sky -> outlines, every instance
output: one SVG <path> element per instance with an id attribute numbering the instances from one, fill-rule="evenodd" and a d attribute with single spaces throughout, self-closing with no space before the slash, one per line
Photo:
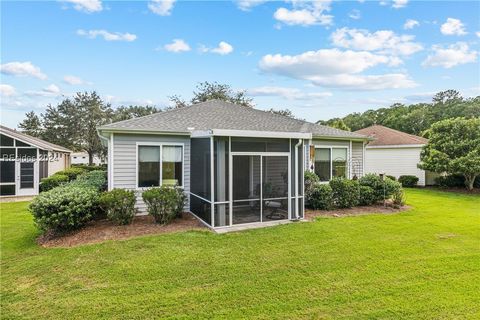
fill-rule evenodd
<path id="1" fill-rule="evenodd" d="M 65 1 L 1 1 L 1 33 L 0 90 L 1 124 L 15 128 L 28 111 L 43 112 L 48 104 L 54 105 L 80 91 L 96 91 L 113 106 L 137 104 L 164 107 L 169 105 L 169 96 L 179 95 L 189 100 L 198 82 L 207 81 L 229 84 L 234 90 L 245 90 L 259 109 L 291 109 L 296 116 L 312 122 L 391 105 L 397 102 L 406 104 L 431 101 L 432 95 L 442 90 L 457 89 L 466 97 L 480 95 L 480 2 L 446 1 L 271 1 L 251 0 L 229 1 L 134 1 L 69 0 Z"/>

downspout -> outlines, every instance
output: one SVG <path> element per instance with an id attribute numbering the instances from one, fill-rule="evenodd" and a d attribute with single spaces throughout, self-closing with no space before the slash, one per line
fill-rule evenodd
<path id="1" fill-rule="evenodd" d="M 299 180 L 298 171 L 298 147 L 302 144 L 303 140 L 304 139 L 299 139 L 299 141 L 295 146 L 295 170 L 296 168 L 295 177 L 295 219 L 299 220 L 298 203 L 299 202 L 298 195 L 298 184 Z"/>

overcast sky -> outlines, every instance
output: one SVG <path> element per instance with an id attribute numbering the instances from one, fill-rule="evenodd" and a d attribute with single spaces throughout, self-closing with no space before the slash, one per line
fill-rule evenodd
<path id="1" fill-rule="evenodd" d="M 68 0 L 70 1 L 1 2 L 1 123 L 14 128 L 28 110 L 42 112 L 49 103 L 55 104 L 78 91 L 95 90 L 114 106 L 125 104 L 153 104 L 160 107 L 166 106 L 170 95 L 179 94 L 188 99 L 198 81 L 216 81 L 229 84 L 235 89 L 246 90 L 260 109 L 289 108 L 298 116 L 312 122 L 389 105 L 395 102 L 409 103 L 429 101 L 435 92 L 451 88 L 459 90 L 466 96 L 480 95 L 480 68 L 479 64 L 480 32 L 480 2 L 444 1 L 321 1 L 238 1 L 184 2 L 180 1 L 116 2 L 93 0 Z"/>

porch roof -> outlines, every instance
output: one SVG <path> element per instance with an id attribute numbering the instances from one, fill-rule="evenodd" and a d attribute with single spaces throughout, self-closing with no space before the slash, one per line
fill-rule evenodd
<path id="1" fill-rule="evenodd" d="M 196 132 L 210 132 L 215 135 L 215 131 L 225 133 L 229 132 L 248 131 L 254 133 L 265 132 L 284 137 L 290 133 L 292 138 L 299 137 L 305 138 L 314 137 L 324 137 L 354 139 L 368 139 L 366 136 L 304 121 L 252 108 L 242 106 L 218 100 L 211 100 L 193 105 L 187 107 L 171 110 L 133 119 L 117 122 L 99 127 L 98 131 L 111 132 L 143 132 L 148 133 L 152 132 L 176 134 L 186 134 L 190 135 Z"/>

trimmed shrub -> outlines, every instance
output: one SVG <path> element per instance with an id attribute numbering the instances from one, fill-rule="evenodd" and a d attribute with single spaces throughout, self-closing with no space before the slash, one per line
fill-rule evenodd
<path id="1" fill-rule="evenodd" d="M 311 188 L 310 197 L 309 202 L 310 208 L 317 210 L 330 210 L 333 206 L 333 197 L 332 188 L 327 184 L 314 184 Z"/>
<path id="2" fill-rule="evenodd" d="M 38 228 L 44 232 L 62 233 L 80 228 L 92 219 L 98 209 L 98 201 L 99 197 L 98 192 L 95 188 L 89 187 L 89 188 L 74 186 L 68 184 L 54 188 L 49 191 L 45 192 L 34 198 L 29 207 L 34 217 L 34 221 Z"/>
<path id="3" fill-rule="evenodd" d="M 435 183 L 439 186 L 445 188 L 465 188 L 465 179 L 463 175 L 454 174 L 452 175 L 440 176 L 435 179 Z M 480 188 L 480 177 L 477 177 L 474 182 L 474 188 Z"/>
<path id="4" fill-rule="evenodd" d="M 363 206 L 367 206 L 375 204 L 377 202 L 377 198 L 376 197 L 375 192 L 371 187 L 367 186 L 360 185 L 359 188 L 360 197 L 359 198 L 359 205 Z"/>
<path id="5" fill-rule="evenodd" d="M 359 179 L 359 184 L 362 186 L 367 186 L 373 189 L 375 196 L 376 201 L 383 201 L 385 194 L 385 199 L 389 199 L 395 191 L 401 189 L 401 183 L 392 180 L 387 177 L 382 181 L 379 175 L 371 174 L 367 174 Z"/>
<path id="6" fill-rule="evenodd" d="M 77 177 L 78 176 L 86 172 L 84 169 L 80 168 L 71 167 L 65 170 L 56 172 L 54 175 L 63 175 L 68 176 L 69 180 L 70 181 L 75 180 Z"/>
<path id="7" fill-rule="evenodd" d="M 101 191 L 106 190 L 107 186 L 107 173 L 104 171 L 97 171 L 99 170 L 95 171 L 88 172 L 78 176 L 76 180 L 70 182 L 69 185 L 71 185 L 83 187 L 92 187 L 96 189 Z"/>
<path id="8" fill-rule="evenodd" d="M 416 186 L 419 180 L 419 178 L 413 175 L 401 175 L 398 180 L 402 185 L 404 187 L 412 187 Z"/>
<path id="9" fill-rule="evenodd" d="M 358 181 L 345 179 L 346 178 L 333 178 L 329 183 L 332 190 L 332 195 L 335 206 L 342 208 L 350 208 L 358 205 L 359 201 L 359 186 Z"/>
<path id="10" fill-rule="evenodd" d="M 134 206 L 136 201 L 135 192 L 133 191 L 121 189 L 113 189 L 113 190 L 106 192 L 101 195 L 99 200 L 101 208 L 106 212 L 108 219 L 120 225 L 126 225 L 131 223 L 135 215 L 135 210 Z"/>
<path id="11" fill-rule="evenodd" d="M 79 168 L 87 172 L 92 171 L 101 170 L 99 171 L 103 171 L 107 170 L 106 165 L 94 165 L 76 164 L 72 164 L 71 167 L 74 168 Z"/>
<path id="12" fill-rule="evenodd" d="M 396 181 L 397 180 L 395 176 L 390 175 L 386 175 L 386 177 L 394 181 Z"/>
<path id="13" fill-rule="evenodd" d="M 148 213 L 153 216 L 157 223 L 166 224 L 170 223 L 174 218 L 180 215 L 186 202 L 186 197 L 182 189 L 180 188 L 168 186 L 160 186 L 162 187 L 148 189 L 142 193 L 142 197 L 147 206 Z"/>
<path id="14" fill-rule="evenodd" d="M 306 207 L 311 208 L 313 208 L 312 203 L 311 205 L 312 194 L 315 187 L 320 181 L 319 177 L 313 172 L 311 171 L 305 171 L 304 175 L 305 195 Z"/>
<path id="15" fill-rule="evenodd" d="M 69 177 L 65 175 L 60 174 L 56 174 L 49 177 L 43 178 L 39 186 L 40 190 L 40 192 L 43 192 L 48 191 L 63 184 L 68 182 L 69 181 Z"/>

